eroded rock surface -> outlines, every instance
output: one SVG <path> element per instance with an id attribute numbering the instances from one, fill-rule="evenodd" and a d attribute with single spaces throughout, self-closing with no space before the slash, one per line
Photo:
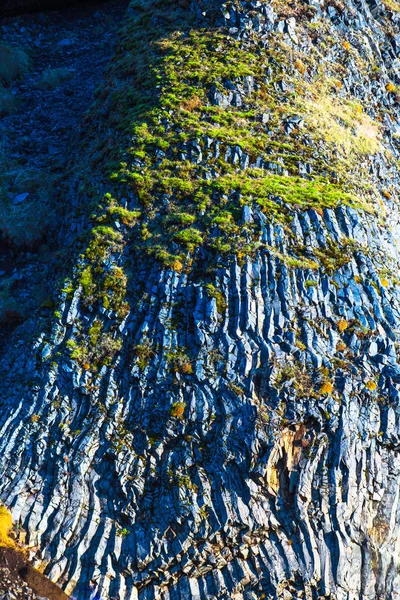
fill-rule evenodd
<path id="1" fill-rule="evenodd" d="M 43 331 L 31 349 L 18 336 L 3 363 L 0 443 L 1 495 L 49 565 L 47 573 L 80 600 L 99 599 L 306 599 L 327 598 L 340 600 L 400 598 L 398 566 L 400 457 L 399 398 L 400 371 L 398 351 L 400 317 L 397 186 L 398 132 L 398 14 L 382 3 L 352 2 L 324 4 L 311 0 L 291 8 L 276 2 L 178 3 L 192 18 L 190 28 L 212 28 L 267 62 L 264 80 L 241 72 L 235 80 L 208 81 L 208 107 L 242 111 L 244 120 L 264 82 L 281 100 L 279 133 L 270 125 L 271 139 L 280 134 L 312 148 L 310 163 L 296 158 L 296 167 L 306 186 L 322 163 L 331 183 L 344 175 L 328 172 L 347 152 L 341 147 L 335 157 L 326 132 L 326 145 L 312 138 L 324 123 L 311 124 L 312 113 L 294 114 L 290 104 L 291 81 L 275 77 L 276 56 L 267 50 L 280 38 L 294 65 L 299 51 L 312 57 L 317 47 L 321 64 L 295 66 L 308 82 L 316 85 L 318 68 L 341 74 L 336 96 L 351 99 L 379 130 L 379 141 L 372 152 L 360 151 L 360 170 L 368 175 L 368 190 L 358 190 L 370 209 L 349 202 L 287 201 L 282 219 L 277 207 L 285 206 L 285 198 L 270 194 L 268 208 L 242 193 L 242 204 L 229 189 L 225 206 L 234 206 L 235 236 L 248 235 L 247 245 L 207 260 L 224 223 L 220 214 L 209 231 L 171 232 L 172 244 L 152 224 L 158 213 L 174 203 L 182 188 L 165 189 L 152 209 L 139 197 L 148 157 L 131 134 L 131 152 L 117 107 L 127 89 L 132 90 L 132 106 L 139 68 L 124 45 L 139 27 L 155 27 L 169 20 L 160 3 L 132 2 L 119 56 L 127 57 L 129 67 L 123 73 L 117 60 L 88 121 L 92 128 L 85 149 L 93 151 L 96 135 L 107 135 L 96 155 L 91 174 L 100 198 L 114 185 L 104 177 L 104 162 L 118 145 L 120 167 L 106 218 L 96 206 L 94 235 L 60 296 L 51 332 Z M 179 147 L 153 147 L 154 163 L 161 170 L 164 159 L 208 170 L 205 181 L 224 178 L 228 163 L 243 180 L 254 170 L 289 178 L 291 168 L 283 145 L 278 160 L 267 152 L 255 156 L 238 144 L 221 141 L 216 127 L 206 138 L 195 134 L 188 123 Z M 72 221 L 79 236 L 92 227 L 83 209 L 92 191 L 75 187 L 71 201 L 78 214 Z M 164 137 L 174 128 L 172 107 L 162 124 Z M 250 117 L 267 128 L 272 117 L 267 111 Z M 179 221 L 193 224 L 190 200 L 183 195 L 187 215 Z M 106 279 L 100 298 L 91 276 Z M 349 178 L 356 175 L 358 164 L 348 168 Z M 195 112 L 199 103 L 191 97 L 190 111 Z M 167 57 L 179 50 L 165 45 Z M 342 124 L 336 115 L 330 125 Z"/>

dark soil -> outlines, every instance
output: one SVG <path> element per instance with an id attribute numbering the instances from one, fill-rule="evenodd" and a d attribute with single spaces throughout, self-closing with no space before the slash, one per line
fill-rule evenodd
<path id="1" fill-rule="evenodd" d="M 23 14 L 24 13 L 33 11 L 54 10 L 71 7 L 80 3 L 79 0 L 3 0 L 3 4 L 0 7 L 0 16 Z M 98 0 L 91 0 L 91 4 L 98 4 Z"/>
<path id="2" fill-rule="evenodd" d="M 8 593 L 9 600 L 35 600 L 38 598 L 46 598 L 49 600 L 68 600 L 68 596 L 46 577 L 36 570 L 27 562 L 22 553 L 10 548 L 0 548 L 0 594 L 4 594 Z"/>

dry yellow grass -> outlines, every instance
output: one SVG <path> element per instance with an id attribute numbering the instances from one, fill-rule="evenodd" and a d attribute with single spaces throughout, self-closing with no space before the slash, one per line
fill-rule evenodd
<path id="1" fill-rule="evenodd" d="M 0 506 L 0 546 L 5 547 L 3 546 L 10 547 L 15 547 L 15 542 L 8 536 L 12 528 L 12 518 L 11 514 L 5 506 Z"/>
<path id="2" fill-rule="evenodd" d="M 400 4 L 394 0 L 382 0 L 384 5 L 390 10 L 396 12 L 400 12 Z"/>
<path id="3" fill-rule="evenodd" d="M 299 108 L 307 114 L 306 118 L 309 124 L 325 141 L 334 145 L 348 158 L 355 158 L 362 155 L 375 154 L 382 151 L 380 125 L 365 113 L 360 103 L 356 101 L 333 96 L 329 91 L 329 85 L 324 83 L 319 90 L 309 90 L 310 94 L 305 98 L 299 101 Z"/>

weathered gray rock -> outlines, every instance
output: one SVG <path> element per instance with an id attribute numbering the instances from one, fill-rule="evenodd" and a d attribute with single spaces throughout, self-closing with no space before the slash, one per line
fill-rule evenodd
<path id="1" fill-rule="evenodd" d="M 64 293 L 61 314 L 50 335 L 44 334 L 31 348 L 5 359 L 0 420 L 0 494 L 27 530 L 30 542 L 40 548 L 39 555 L 49 562 L 48 573 L 80 600 L 99 599 L 298 599 L 330 598 L 340 600 L 400 598 L 398 565 L 400 458 L 399 360 L 400 290 L 395 278 L 400 262 L 397 245 L 400 217 L 396 201 L 386 197 L 386 221 L 346 206 L 322 210 L 295 211 L 289 226 L 268 221 L 257 205 L 243 207 L 242 224 L 261 223 L 261 246 L 247 258 L 215 268 L 215 298 L 194 275 L 145 264 L 135 276 L 145 287 L 139 299 L 130 289 L 131 309 L 119 326 L 123 343 L 111 362 L 95 374 L 76 365 L 65 351 L 65 343 L 78 333 L 78 320 L 94 325 L 95 317 L 83 304 L 81 288 L 70 299 Z M 393 57 L 377 9 L 347 0 L 342 11 L 313 0 L 310 4 L 333 36 L 353 35 L 383 72 L 390 72 Z M 278 32 L 287 36 L 287 44 L 307 46 L 294 17 L 280 21 L 272 7 L 260 2 L 242 2 L 224 6 L 222 15 L 236 40 L 254 33 L 266 38 Z M 243 177 L 252 166 L 285 174 L 285 164 L 248 156 L 239 145 L 222 147 L 209 138 L 182 143 L 179 156 L 197 165 L 206 164 L 207 153 L 225 156 Z M 327 254 L 332 246 L 344 252 L 350 238 L 355 244 L 349 260 L 335 270 L 288 264 L 284 257 L 295 258 L 292 240 L 304 249 L 304 257 Z M 387 108 L 391 102 L 384 85 L 376 86 L 355 66 L 348 71 L 346 81 L 373 109 L 379 101 Z M 255 82 L 248 80 L 210 91 L 210 104 L 221 107 L 244 103 Z M 382 156 L 370 164 L 375 184 L 381 188 L 398 179 Z M 186 376 L 165 356 L 183 347 L 190 354 L 193 370 Z M 140 364 L 132 348 L 151 348 L 147 362 Z M 307 127 L 294 115 L 284 122 L 288 129 Z M 384 141 L 398 159 L 399 150 L 389 134 Z M 390 119 L 383 124 L 392 134 L 399 125 Z M 177 417 L 172 408 L 181 402 L 185 413 Z M 302 176 L 311 176 L 307 165 L 301 165 Z M 111 310 L 102 315 L 112 320 Z M 124 255 L 109 260 L 124 261 Z"/>

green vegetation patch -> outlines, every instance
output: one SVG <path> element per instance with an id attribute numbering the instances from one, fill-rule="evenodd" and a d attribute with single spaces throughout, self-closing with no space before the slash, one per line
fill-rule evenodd
<path id="1" fill-rule="evenodd" d="M 132 16 L 122 31 L 121 44 L 113 63 L 110 84 L 99 94 L 98 105 L 114 107 L 108 117 L 107 126 L 119 140 L 107 155 L 110 190 L 114 199 L 127 194 L 133 199 L 129 208 L 121 208 L 115 199 L 112 207 L 100 206 L 102 222 L 116 218 L 132 230 L 130 241 L 137 251 L 152 255 L 164 265 L 177 270 L 191 267 L 193 256 L 200 256 L 203 250 L 215 255 L 250 254 L 259 240 L 260 226 L 259 222 L 242 223 L 243 208 L 246 204 L 284 225 L 290 223 L 294 210 L 333 208 L 342 204 L 365 208 L 373 192 L 357 176 L 361 157 L 381 151 L 379 126 L 366 114 L 358 101 L 337 94 L 337 81 L 314 68 L 314 75 L 310 75 L 312 58 L 293 50 L 296 60 L 288 62 L 288 48 L 280 35 L 272 36 L 267 47 L 261 51 L 253 38 L 248 43 L 237 39 L 223 28 L 195 21 L 194 15 L 173 2 L 132 2 Z M 306 164 L 306 173 L 300 170 Z"/>
<path id="2" fill-rule="evenodd" d="M 223 294 L 209 282 L 216 265 L 236 255 L 239 262 L 262 247 L 289 267 L 314 271 L 322 267 L 329 274 L 350 260 L 356 248 L 346 242 L 345 253 L 332 248 L 311 258 L 293 242 L 288 256 L 260 242 L 265 221 L 279 223 L 294 239 L 290 224 L 294 214 L 314 208 L 321 217 L 324 210 L 344 205 L 371 210 L 375 194 L 368 172 L 368 156 L 381 152 L 381 126 L 366 114 L 359 101 L 341 91 L 339 64 L 327 74 L 316 49 L 306 55 L 285 43 L 285 36 L 275 33 L 261 46 L 254 31 L 246 40 L 239 39 L 213 21 L 212 10 L 202 21 L 175 1 L 134 0 L 120 36 L 120 42 L 106 81 L 98 91 L 95 105 L 86 115 L 85 153 L 92 159 L 85 172 L 104 174 L 94 185 L 90 175 L 80 184 L 92 212 L 90 234 L 81 238 L 83 249 L 76 282 L 83 290 L 83 303 L 113 312 L 121 320 L 127 313 L 127 275 L 121 267 L 123 252 L 136 264 L 148 262 L 149 255 L 166 268 L 187 272 L 199 268 L 209 296 L 215 298 L 220 315 L 227 309 Z M 173 372 L 191 376 L 193 369 L 191 359 L 182 351 L 165 356 Z M 93 323 L 83 345 L 73 349 L 81 363 L 90 359 L 89 345 L 104 336 Z M 145 344 L 135 348 L 136 363 L 143 371 L 156 351 Z M 301 27 L 317 30 L 316 24 L 303 21 Z"/>

